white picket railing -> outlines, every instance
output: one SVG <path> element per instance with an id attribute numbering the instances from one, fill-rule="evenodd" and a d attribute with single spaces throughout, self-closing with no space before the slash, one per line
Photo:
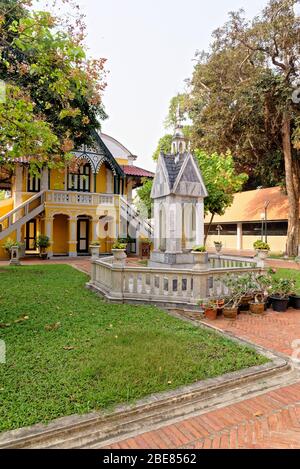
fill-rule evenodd
<path id="1" fill-rule="evenodd" d="M 23 225 L 33 218 L 40 214 L 44 209 L 45 191 L 40 192 L 35 194 L 15 208 L 0 218 L 0 241 L 8 236 L 13 232 L 20 229 Z"/>
<path id="2" fill-rule="evenodd" d="M 228 294 L 228 290 L 224 283 L 224 278 L 229 274 L 239 276 L 247 272 L 260 272 L 261 268 L 256 266 L 255 261 L 253 266 L 209 268 L 206 270 L 183 270 L 159 268 L 138 267 L 126 265 L 122 266 L 115 265 L 112 257 L 108 258 L 96 260 L 92 262 L 92 273 L 89 285 L 98 290 L 108 298 L 112 300 L 150 302 L 155 303 L 196 305 L 200 299 L 218 296 L 223 296 Z M 246 263 L 251 262 L 246 258 L 244 258 Z"/>
<path id="3" fill-rule="evenodd" d="M 65 191 L 52 190 L 46 192 L 46 202 L 53 204 L 88 205 L 107 205 L 111 206 L 114 205 L 114 197 L 119 197 L 112 194 L 92 193 Z"/>

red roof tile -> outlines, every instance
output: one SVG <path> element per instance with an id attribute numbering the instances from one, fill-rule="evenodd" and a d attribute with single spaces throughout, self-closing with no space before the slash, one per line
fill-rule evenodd
<path id="1" fill-rule="evenodd" d="M 154 177 L 154 173 L 151 172 L 133 165 L 123 165 L 122 168 L 125 174 L 129 176 L 147 177 L 152 178 Z"/>

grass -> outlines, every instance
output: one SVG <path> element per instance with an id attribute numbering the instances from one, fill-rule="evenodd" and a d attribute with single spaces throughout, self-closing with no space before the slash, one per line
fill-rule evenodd
<path id="1" fill-rule="evenodd" d="M 300 293 L 300 271 L 298 270 L 292 269 L 288 269 L 278 268 L 280 269 L 276 269 L 276 273 L 275 276 L 279 278 L 295 279 L 296 281 L 296 291 Z"/>
<path id="2" fill-rule="evenodd" d="M 131 402 L 155 392 L 162 391 L 266 362 L 267 360 L 250 348 L 241 346 L 214 333 L 169 316 L 155 307 L 145 306 L 115 305 L 106 302 L 84 287 L 87 276 L 66 265 L 4 267 L 0 272 L 0 338 L 6 342 L 6 364 L 0 364 L 0 431 L 18 428 L 40 422 L 47 422 L 55 418 L 76 413 L 84 413 L 94 410 L 112 408 L 117 404 Z"/>

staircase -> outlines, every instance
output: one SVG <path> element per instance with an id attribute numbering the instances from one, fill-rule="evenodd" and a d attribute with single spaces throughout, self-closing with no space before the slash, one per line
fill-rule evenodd
<path id="1" fill-rule="evenodd" d="M 12 233 L 12 232 L 17 231 L 26 223 L 33 218 L 40 214 L 44 209 L 45 191 L 41 191 L 30 198 L 17 207 L 12 210 L 0 218 L 0 240 L 4 239 Z"/>
<path id="2" fill-rule="evenodd" d="M 138 212 L 134 209 L 132 205 L 130 205 L 124 197 L 120 197 L 120 206 L 121 216 L 130 223 L 133 228 L 138 232 L 146 237 L 151 238 L 153 235 L 153 229 L 152 225 L 140 216 Z"/>

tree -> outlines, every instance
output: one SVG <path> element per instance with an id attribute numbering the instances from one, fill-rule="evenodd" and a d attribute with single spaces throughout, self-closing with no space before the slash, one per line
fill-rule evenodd
<path id="1" fill-rule="evenodd" d="M 142 183 L 143 183 L 141 187 L 137 189 L 137 196 L 135 200 L 135 204 L 137 209 L 143 218 L 150 218 L 151 216 L 152 203 L 151 196 L 150 198 L 153 182 L 153 180 L 151 179 L 146 178 L 142 178 Z"/>
<path id="2" fill-rule="evenodd" d="M 79 27 L 80 32 L 71 32 L 71 28 L 62 29 L 62 20 L 44 11 L 31 11 L 27 6 L 31 3 L 26 0 L 0 0 L 0 78 L 6 85 L 6 101 L 0 105 L 0 165 L 7 165 L 20 155 L 29 159 L 32 165 L 53 164 L 71 155 L 70 151 L 84 142 L 88 144 L 91 139 L 91 130 L 99 128 L 101 119 L 106 117 L 103 107 L 101 97 L 105 85 L 104 76 L 104 59 L 87 60 L 83 44 L 83 25 Z"/>
<path id="3" fill-rule="evenodd" d="M 159 139 L 157 147 L 154 153 L 153 154 L 153 159 L 156 161 L 158 159 L 159 155 L 161 152 L 166 153 L 164 154 L 170 153 L 171 149 L 172 140 L 172 136 L 171 134 L 167 134 L 165 135 Z"/>
<path id="4" fill-rule="evenodd" d="M 231 150 L 239 166 L 253 174 L 259 172 L 262 181 L 278 183 L 283 182 L 280 173 L 284 174 L 289 203 L 287 254 L 297 256 L 299 240 L 299 107 L 292 99 L 294 89 L 300 77 L 299 59 L 300 35 L 300 22 L 295 13 L 296 0 L 271 0 L 263 12 L 250 23 L 245 21 L 243 11 L 231 13 L 229 22 L 215 32 L 210 54 L 202 54 L 193 76 L 191 115 L 194 125 L 194 144 L 203 146 L 209 150 L 224 151 L 227 147 Z M 269 172 L 271 181 L 267 176 Z"/>
<path id="5" fill-rule="evenodd" d="M 215 215 L 224 215 L 226 209 L 232 204 L 234 193 L 240 191 L 248 178 L 247 174 L 243 173 L 237 174 L 236 171 L 232 155 L 228 152 L 224 155 L 215 153 L 209 154 L 202 150 L 195 150 L 195 156 L 197 160 L 207 189 L 208 195 L 204 200 L 204 204 L 205 214 L 210 214 L 211 215 L 207 231 L 205 237 L 205 243 L 212 223 Z"/>

